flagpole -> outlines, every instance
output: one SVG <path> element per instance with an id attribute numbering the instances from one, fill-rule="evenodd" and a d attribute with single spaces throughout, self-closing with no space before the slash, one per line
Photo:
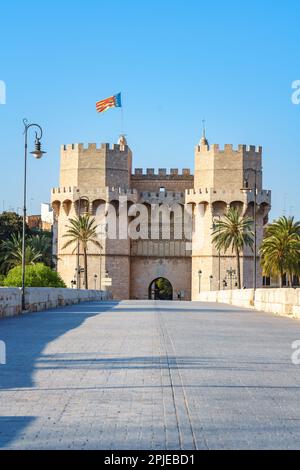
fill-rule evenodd
<path id="1" fill-rule="evenodd" d="M 121 108 L 120 106 L 121 112 L 121 134 L 123 135 L 125 133 L 124 128 L 124 117 L 123 106 L 123 102 Z"/>

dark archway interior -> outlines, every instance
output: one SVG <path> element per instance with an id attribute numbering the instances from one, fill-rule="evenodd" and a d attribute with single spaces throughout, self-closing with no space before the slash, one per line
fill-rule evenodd
<path id="1" fill-rule="evenodd" d="M 173 298 L 173 289 L 171 284 L 169 280 L 165 278 L 161 277 L 152 281 L 149 287 L 149 299 L 154 300 L 172 300 Z"/>

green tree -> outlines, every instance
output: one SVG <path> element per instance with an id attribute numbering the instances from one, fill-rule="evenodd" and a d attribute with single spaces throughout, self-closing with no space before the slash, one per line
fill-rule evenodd
<path id="1" fill-rule="evenodd" d="M 22 237 L 19 233 L 18 235 L 13 234 L 10 239 L 6 240 L 1 243 L 0 250 L 0 257 L 2 266 L 2 270 L 6 272 L 10 269 L 14 267 L 22 264 Z M 26 265 L 32 265 L 42 260 L 42 253 L 35 248 L 30 242 L 27 238 L 25 253 L 25 261 Z"/>
<path id="2" fill-rule="evenodd" d="M 284 274 L 287 274 L 290 280 L 290 286 L 292 283 L 293 275 L 299 275 L 300 257 L 300 222 L 295 222 L 293 217 L 288 217 L 283 216 L 268 226 L 265 232 L 265 236 L 260 249 L 261 260 L 261 264 L 264 274 L 268 276 L 279 277 L 280 288 L 283 286 L 283 278 Z"/>
<path id="3" fill-rule="evenodd" d="M 237 208 L 230 208 L 223 218 L 215 222 L 212 234 L 212 241 L 216 248 L 221 251 L 222 250 L 226 253 L 230 247 L 236 257 L 238 289 L 242 288 L 241 287 L 240 256 L 241 251 L 248 245 L 253 251 L 254 237 L 252 229 L 253 220 L 248 217 L 242 216 Z"/>
<path id="4" fill-rule="evenodd" d="M 170 283 L 167 279 L 164 278 L 160 278 L 156 280 L 155 286 L 157 289 L 159 293 L 159 297 L 163 299 L 168 299 L 172 298 L 172 287 Z"/>
<path id="5" fill-rule="evenodd" d="M 57 272 L 54 271 L 49 267 L 41 263 L 39 263 L 32 266 L 27 266 L 25 273 L 25 285 L 28 287 L 50 287 L 57 288 L 61 287 L 65 288 L 67 286 L 65 284 Z M 22 283 L 22 266 L 17 266 L 10 270 L 3 283 L 4 286 L 9 287 L 21 287 Z"/>
<path id="6" fill-rule="evenodd" d="M 17 214 L 13 212 L 3 212 L 0 216 L 0 250 L 1 250 L 1 246 L 3 242 L 9 239 L 13 236 L 18 237 L 22 233 L 23 227 L 23 219 Z M 7 269 L 1 257 L 1 251 L 0 253 L 0 274 L 7 274 Z M 26 232 L 28 233 L 29 230 L 26 224 Z"/>
<path id="7" fill-rule="evenodd" d="M 75 244 L 74 248 L 73 253 L 76 251 L 78 243 L 80 247 L 83 251 L 84 259 L 84 268 L 85 288 L 88 289 L 88 264 L 87 260 L 88 246 L 90 243 L 101 249 L 101 245 L 97 238 L 97 228 L 98 226 L 95 221 L 95 218 L 91 218 L 89 214 L 86 214 L 79 217 L 74 218 L 69 220 L 70 224 L 66 226 L 67 230 L 63 236 L 69 239 L 62 248 L 63 249 Z"/>
<path id="8" fill-rule="evenodd" d="M 36 235 L 26 236 L 26 240 L 25 261 L 26 265 L 33 264 L 41 262 L 52 268 L 53 266 L 52 261 L 53 257 L 52 252 L 52 241 L 51 234 L 41 232 Z M 13 235 L 8 239 L 3 241 L 0 245 L 0 252 L 1 272 L 6 274 L 8 270 L 15 266 L 22 264 L 22 235 L 18 233 Z"/>
<path id="9" fill-rule="evenodd" d="M 23 221 L 22 217 L 17 214 L 13 212 L 3 212 L 0 216 L 0 242 L 9 238 L 13 235 L 21 234 L 22 233 L 23 225 Z M 26 229 L 28 232 L 28 228 L 26 225 Z"/>
<path id="10" fill-rule="evenodd" d="M 53 268 L 53 259 L 54 257 L 52 251 L 52 232 L 40 231 L 35 234 L 33 234 L 28 238 L 27 242 L 32 248 L 36 253 L 41 253 L 41 261 L 46 265 Z"/>

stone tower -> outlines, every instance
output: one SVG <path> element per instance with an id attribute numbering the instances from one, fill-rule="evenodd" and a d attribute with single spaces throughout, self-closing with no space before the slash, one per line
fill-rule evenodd
<path id="1" fill-rule="evenodd" d="M 262 189 L 262 147 L 240 145 L 235 150 L 232 145 L 226 144 L 222 150 L 218 145 L 209 145 L 204 135 L 195 149 L 195 166 L 194 189 L 186 192 L 186 204 L 193 204 L 194 222 L 194 233 L 192 247 L 192 298 L 197 298 L 199 291 L 224 289 L 224 286 L 235 288 L 237 280 L 235 254 L 230 252 L 220 254 L 211 242 L 211 234 L 215 221 L 222 217 L 230 207 L 237 207 L 242 214 L 253 218 L 254 210 L 254 183 L 256 174 L 257 200 L 256 214 L 257 218 L 257 247 L 259 248 L 263 234 L 263 228 L 267 220 L 267 216 L 270 209 L 270 192 Z M 244 250 L 241 257 L 241 272 L 242 286 L 250 288 L 253 283 L 253 255 L 250 248 Z M 257 256 L 257 286 L 262 286 L 262 277 Z M 243 191 L 245 179 L 252 191 Z"/>
<path id="2" fill-rule="evenodd" d="M 127 144 L 125 137 L 121 136 L 119 143 L 114 145 L 102 144 L 98 147 L 94 144 L 90 144 L 86 147 L 82 144 L 63 145 L 61 148 L 60 187 L 52 190 L 52 203 L 56 217 L 58 269 L 66 284 L 70 286 L 71 281 L 77 279 L 78 284 L 76 246 L 62 250 L 65 240 L 64 236 L 69 219 L 88 212 L 95 217 L 99 227 L 99 240 L 102 246 L 101 251 L 96 247 L 90 246 L 88 260 L 89 288 L 103 289 L 106 278 L 110 279 L 110 288 L 114 293 L 115 298 L 129 298 L 130 256 L 130 241 L 126 239 L 109 240 L 105 236 L 105 227 L 100 225 L 108 202 L 118 206 L 120 197 L 125 196 L 132 200 L 134 195 L 130 188 L 132 160 L 132 154 Z M 81 270 L 83 266 L 82 252 L 79 258 L 79 263 Z M 83 276 L 79 276 L 80 287 L 83 287 Z"/>

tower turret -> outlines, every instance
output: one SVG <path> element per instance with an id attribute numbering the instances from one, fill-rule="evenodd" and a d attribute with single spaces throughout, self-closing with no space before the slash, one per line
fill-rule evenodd
<path id="1" fill-rule="evenodd" d="M 195 229 L 192 247 L 192 298 L 196 299 L 200 290 L 215 290 L 223 287 L 223 282 L 234 287 L 237 280 L 230 278 L 230 284 L 228 280 L 228 272 L 236 272 L 236 262 L 234 254 L 229 250 L 225 253 L 219 253 L 212 243 L 212 230 L 217 220 L 223 217 L 231 207 L 237 208 L 241 214 L 253 218 L 255 209 L 257 224 L 257 247 L 259 248 L 263 235 L 263 228 L 270 208 L 271 200 L 271 192 L 262 190 L 262 147 L 240 145 L 235 150 L 231 144 L 226 144 L 222 150 L 217 144 L 209 146 L 204 130 L 203 135 L 195 150 L 195 167 L 194 190 L 186 193 L 186 203 L 193 204 L 194 214 L 194 225 Z M 242 280 L 242 286 L 252 287 L 253 254 L 249 248 L 241 252 Z M 255 187 L 256 178 L 256 193 L 257 208 L 254 207 L 254 190 L 245 193 L 242 189 L 246 179 L 250 189 Z M 257 286 L 262 285 L 262 274 L 257 272 Z"/>
<path id="2" fill-rule="evenodd" d="M 203 127 L 202 136 L 200 140 L 199 145 L 201 147 L 205 147 L 209 148 L 209 144 L 207 139 L 206 137 L 206 133 L 205 120 L 203 120 Z"/>
<path id="3" fill-rule="evenodd" d="M 118 187 L 126 189 L 130 187 L 130 180 L 132 168 L 132 154 L 127 144 L 125 136 L 121 136 L 118 143 L 111 146 L 105 142 L 98 147 L 95 143 L 90 144 L 86 147 L 82 144 L 76 144 L 62 145 L 61 150 L 60 183 L 60 187 L 75 186 L 84 189 L 88 189 L 92 187 Z"/>

